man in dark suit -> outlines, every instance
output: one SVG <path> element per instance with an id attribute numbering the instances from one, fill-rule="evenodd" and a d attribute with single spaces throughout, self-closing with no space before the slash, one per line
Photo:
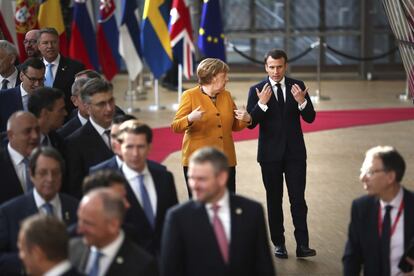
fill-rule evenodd
<path id="1" fill-rule="evenodd" d="M 88 174 L 89 168 L 112 157 L 114 154 L 111 148 L 110 141 L 110 127 L 114 115 L 115 105 L 115 100 L 112 91 L 112 85 L 106 81 L 101 79 L 90 79 L 83 87 L 81 91 L 81 97 L 83 102 L 86 106 L 90 116 L 88 121 L 84 126 L 77 130 L 65 139 L 65 158 L 67 163 L 68 187 L 65 189 L 72 195 L 79 198 L 81 197 L 81 184 L 84 177 Z"/>
<path id="2" fill-rule="evenodd" d="M 17 240 L 21 221 L 25 218 L 36 213 L 41 213 L 55 216 L 67 225 L 73 224 L 76 220 L 76 212 L 78 204 L 77 200 L 69 196 L 59 193 L 61 185 L 64 162 L 60 154 L 54 149 L 50 147 L 42 147 L 34 150 L 30 157 L 30 177 L 34 186 L 33 191 L 15 198 L 2 204 L 0 208 L 0 271 L 6 275 L 13 275 L 19 273 L 22 268 L 17 255 Z"/>
<path id="3" fill-rule="evenodd" d="M 121 227 L 125 213 L 125 207 L 122 198 L 117 194 L 107 188 L 98 188 L 93 190 L 83 197 L 78 212 L 78 232 L 84 237 L 71 240 L 70 245 L 70 260 L 79 270 L 84 272 L 89 275 L 144 275 L 149 276 L 158 275 L 155 259 L 149 254 L 129 240 L 121 229 Z"/>
<path id="4" fill-rule="evenodd" d="M 62 126 L 64 119 L 67 114 L 65 107 L 64 96 L 60 90 L 48 87 L 43 87 L 36 90 L 29 98 L 28 108 L 31 113 L 35 115 L 38 121 L 40 129 L 40 144 L 43 146 L 51 146 L 58 150 L 61 153 L 63 153 L 63 140 L 56 132 L 57 129 Z"/>
<path id="5" fill-rule="evenodd" d="M 265 67 L 268 77 L 250 88 L 248 99 L 247 110 L 252 118 L 249 128 L 253 129 L 256 125 L 260 124 L 257 159 L 261 167 L 262 179 L 266 190 L 268 217 L 271 239 L 275 247 L 275 256 L 281 258 L 287 258 L 288 254 L 285 245 L 282 202 L 283 198 L 283 176 L 285 177 L 291 208 L 293 222 L 295 229 L 294 233 L 297 245 L 296 252 L 296 257 L 306 257 L 316 255 L 316 250 L 309 248 L 309 237 L 307 223 L 307 207 L 304 195 L 306 183 L 306 150 L 302 132 L 300 118 L 309 123 L 313 122 L 316 114 L 309 96 L 302 81 L 285 77 L 287 66 L 287 56 L 283 50 L 272 49 L 265 56 Z"/>
<path id="6" fill-rule="evenodd" d="M 360 179 L 367 194 L 353 201 L 351 212 L 351 221 L 349 227 L 348 237 L 343 258 L 344 275 L 359 275 L 363 266 L 364 275 L 403 275 L 397 265 L 414 235 L 414 193 L 402 187 L 401 183 L 405 170 L 405 161 L 395 148 L 388 146 L 378 146 L 368 150 L 361 168 Z"/>
<path id="7" fill-rule="evenodd" d="M 5 148 L 0 150 L 0 205 L 4 202 L 20 195 L 30 190 L 29 180 L 28 159 L 33 149 L 39 145 L 40 137 L 38 122 L 34 115 L 28 112 L 18 111 L 9 118 L 7 134 L 9 142 Z"/>
<path id="8" fill-rule="evenodd" d="M 18 238 L 18 243 L 19 255 L 24 265 L 26 273 L 34 276 L 39 275 L 73 276 L 79 276 L 83 275 L 72 266 L 68 259 L 68 247 L 69 239 L 66 230 L 65 224 L 60 221 L 55 217 L 36 214 L 25 219 L 22 223 Z"/>
<path id="9" fill-rule="evenodd" d="M 147 161 L 147 157 L 151 148 L 152 140 L 152 131 L 147 125 L 143 124 L 136 120 L 129 120 L 120 125 L 118 137 L 121 148 L 121 154 L 123 162 L 122 171 L 129 184 L 127 187 L 127 197 L 131 206 L 127 212 L 125 222 L 136 228 L 137 236 L 141 239 L 139 244 L 157 257 L 160 252 L 160 243 L 165 215 L 168 209 L 178 203 L 174 180 L 172 174 L 159 164 L 155 162 L 151 162 Z"/>
<path id="10" fill-rule="evenodd" d="M 53 28 L 44 28 L 39 31 L 39 50 L 43 58 L 43 61 L 46 67 L 45 76 L 45 86 L 57 88 L 63 91 L 65 95 L 65 104 L 69 115 L 74 108 L 74 107 L 71 101 L 71 92 L 70 88 L 74 81 L 75 74 L 84 69 L 85 68 L 83 64 L 79 62 L 63 56 L 59 54 L 59 33 Z"/>
<path id="11" fill-rule="evenodd" d="M 18 56 L 16 47 L 11 43 L 6 40 L 0 40 L 0 90 L 4 90 L 16 87 L 20 85 L 19 72 L 15 65 Z"/>
<path id="12" fill-rule="evenodd" d="M 35 89 L 43 86 L 45 67 L 42 61 L 36 58 L 30 58 L 25 61 L 21 66 L 21 71 L 19 77 L 22 82 L 19 86 L 9 89 L 0 92 L 0 132 L 6 130 L 6 123 L 11 114 L 19 110 L 28 111 L 28 99 Z"/>
<path id="13" fill-rule="evenodd" d="M 235 275 L 239 276 L 248 275 L 275 275 L 273 264 L 270 252 L 266 229 L 263 209 L 259 203 L 230 193 L 227 188 L 228 168 L 228 162 L 226 156 L 215 148 L 205 147 L 194 152 L 190 159 L 188 173 L 188 180 L 194 199 L 169 210 L 166 217 L 165 226 L 162 237 L 161 264 L 161 274 L 166 276 L 191 275 L 204 276 L 202 275 L 228 276 Z"/>

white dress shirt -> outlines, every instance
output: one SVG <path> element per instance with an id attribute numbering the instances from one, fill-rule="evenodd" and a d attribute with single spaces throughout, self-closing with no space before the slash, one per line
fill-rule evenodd
<path id="1" fill-rule="evenodd" d="M 401 270 L 398 268 L 398 264 L 404 252 L 404 211 L 402 211 L 394 232 L 391 237 L 390 242 L 390 263 L 391 275 L 394 276 L 399 275 L 403 275 Z M 400 190 L 395 198 L 388 203 L 381 200 L 380 201 L 382 218 L 382 222 L 386 213 L 385 207 L 388 205 L 392 205 L 393 207 L 390 214 L 391 222 L 391 227 L 393 227 L 397 216 L 400 205 L 403 200 L 403 190 L 401 187 Z"/>
<path id="2" fill-rule="evenodd" d="M 89 117 L 89 119 L 92 125 L 98 133 L 102 138 L 106 145 L 111 149 L 111 146 L 110 141 L 108 137 L 105 133 L 106 129 L 102 127 L 94 121 L 92 117 Z M 110 131 L 110 128 L 109 129 Z"/>
<path id="3" fill-rule="evenodd" d="M 65 273 L 71 269 L 71 262 L 70 264 L 69 260 L 64 260 L 56 265 L 45 273 L 44 276 L 59 276 Z"/>
<path id="4" fill-rule="evenodd" d="M 125 238 L 125 235 L 122 230 L 121 230 L 117 238 L 112 242 L 108 245 L 103 248 L 99 249 L 94 246 L 91 247 L 91 251 L 89 255 L 87 264 L 86 269 L 86 273 L 89 273 L 92 268 L 94 260 L 94 255 L 96 255 L 91 253 L 94 251 L 98 251 L 98 250 L 103 254 L 100 258 L 99 263 L 99 276 L 104 276 L 108 270 L 110 266 L 117 254 Z M 114 260 L 117 262 L 123 262 L 123 260 Z"/>
<path id="5" fill-rule="evenodd" d="M 139 173 L 132 169 L 124 162 L 122 166 L 122 171 L 129 184 L 140 204 L 143 206 L 142 202 L 141 193 L 139 187 L 138 175 L 143 174 L 144 176 L 144 184 L 147 190 L 151 203 L 152 211 L 153 209 L 154 218 L 156 217 L 157 209 L 157 196 L 155 187 L 153 179 L 151 174 L 148 169 L 147 164 L 143 171 Z"/>
<path id="6" fill-rule="evenodd" d="M 60 198 L 58 194 L 56 194 L 54 198 L 48 202 L 53 206 L 53 215 L 59 219 L 60 221 L 64 220 L 62 218 L 62 208 Z M 40 196 L 40 195 L 34 187 L 33 192 L 35 203 L 40 213 L 44 214 L 48 214 L 43 205 L 47 202 Z"/>
<path id="7" fill-rule="evenodd" d="M 82 126 L 86 124 L 88 120 L 89 119 L 85 118 L 81 115 L 79 111 L 78 110 L 78 114 L 77 115 L 80 122 Z"/>
<path id="8" fill-rule="evenodd" d="M 10 155 L 13 165 L 19 180 L 22 188 L 24 192 L 28 192 L 26 190 L 26 181 L 27 177 L 31 177 L 30 176 L 26 174 L 26 167 L 23 161 L 24 160 L 24 156 L 23 156 L 18 152 L 11 147 L 10 143 L 8 143 L 8 151 Z"/>
<path id="9" fill-rule="evenodd" d="M 229 195 L 229 193 L 226 189 L 226 191 L 222 198 L 216 203 L 220 208 L 218 209 L 218 213 L 217 213 L 221 221 L 224 228 L 224 229 L 228 243 L 230 244 L 231 238 L 231 221 Z M 207 212 L 210 220 L 210 223 L 214 223 L 213 222 L 214 211 L 212 209 L 213 204 L 208 202 L 205 206 Z"/>
<path id="10" fill-rule="evenodd" d="M 54 61 L 50 62 L 50 63 L 54 65 L 53 67 L 52 65 L 52 70 L 53 80 L 54 82 L 57 72 L 58 67 L 59 65 L 60 59 L 60 55 L 59 53 L 57 57 Z M 43 61 L 45 65 L 46 68 L 45 73 L 45 77 L 46 75 L 46 71 L 48 70 L 47 67 L 49 63 L 49 62 L 47 62 L 44 58 Z"/>
<path id="11" fill-rule="evenodd" d="M 271 85 L 271 87 L 276 98 L 278 101 L 277 91 L 277 87 L 276 84 L 278 83 L 269 77 L 269 81 Z M 283 77 L 279 83 L 281 84 L 281 88 L 283 93 L 284 101 L 286 104 L 286 90 L 285 77 Z M 259 100 L 258 105 L 262 110 L 262 111 L 266 112 L 268 108 L 267 104 L 261 104 Z M 305 98 L 304 104 L 303 102 L 300 106 L 298 103 L 298 109 L 301 111 L 306 107 L 307 101 Z"/>
<path id="12" fill-rule="evenodd" d="M 5 78 L 0 75 L 0 87 L 4 79 L 7 79 L 8 81 L 7 85 L 7 89 L 14 88 L 16 86 L 17 78 L 19 77 L 18 74 L 18 70 L 15 68 L 14 72 L 9 76 L 6 78 Z"/>

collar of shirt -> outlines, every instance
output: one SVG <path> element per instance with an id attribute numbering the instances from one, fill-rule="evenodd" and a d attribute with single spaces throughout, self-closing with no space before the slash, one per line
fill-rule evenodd
<path id="1" fill-rule="evenodd" d="M 88 118 L 84 118 L 80 113 L 78 110 L 78 115 L 77 113 L 78 118 L 80 121 L 82 126 L 86 124 L 88 120 Z"/>
<path id="2" fill-rule="evenodd" d="M 394 211 L 394 210 L 398 212 L 398 210 L 400 206 L 401 202 L 403 199 L 403 190 L 401 186 L 400 189 L 396 196 L 389 202 L 388 203 L 382 200 L 380 200 L 381 210 L 382 208 L 382 214 L 385 215 L 385 208 L 387 205 L 391 205 L 393 207 L 392 211 Z"/>
<path id="3" fill-rule="evenodd" d="M 93 251 L 97 251 L 99 250 L 103 255 L 100 259 L 99 265 L 100 269 L 99 271 L 99 275 L 106 275 L 107 270 L 108 270 L 110 265 L 113 261 L 117 254 L 125 238 L 125 233 L 121 230 L 117 238 L 109 244 L 103 248 L 99 249 L 94 246 L 91 247 L 91 252 Z M 89 259 L 87 269 L 86 271 L 90 271 L 92 265 L 92 261 L 90 257 Z M 88 255 L 91 256 L 91 254 Z"/>
<path id="4" fill-rule="evenodd" d="M 59 197 L 57 193 L 49 202 L 53 207 L 54 213 L 54 215 L 60 219 L 61 219 L 61 205 Z M 33 192 L 35 203 L 37 207 L 42 213 L 46 214 L 46 211 L 42 207 L 46 202 L 37 191 L 36 187 L 35 189 L 34 187 Z"/>
<path id="5" fill-rule="evenodd" d="M 46 67 L 49 63 L 51 64 L 54 64 L 53 69 L 58 67 L 60 60 L 60 55 L 59 53 L 55 60 L 54 60 L 51 62 L 47 62 L 44 58 L 43 61 Z"/>
<path id="6" fill-rule="evenodd" d="M 129 167 L 126 163 L 123 163 L 122 166 L 122 170 L 124 174 L 126 179 L 129 181 L 136 179 L 137 176 L 141 174 L 146 175 L 147 175 L 150 173 L 146 164 L 145 167 L 141 172 L 138 172 Z"/>
<path id="7" fill-rule="evenodd" d="M 71 262 L 70 264 L 69 260 L 64 260 L 53 267 L 44 274 L 44 276 L 57 276 L 62 275 L 71 269 Z"/>
<path id="8" fill-rule="evenodd" d="M 216 204 L 220 206 L 220 208 L 218 211 L 218 215 L 223 225 L 227 239 L 228 242 L 230 242 L 231 238 L 230 232 L 231 228 L 231 223 L 230 204 L 229 193 L 227 189 L 226 190 L 224 194 L 221 199 L 218 200 Z M 206 203 L 205 206 L 207 212 L 211 223 L 212 223 L 214 213 L 212 209 L 213 204 L 211 203 Z"/>
<path id="9" fill-rule="evenodd" d="M 115 155 L 115 158 L 117 165 L 118 168 L 121 168 L 123 164 L 123 160 L 117 155 Z"/>
<path id="10" fill-rule="evenodd" d="M 7 79 L 9 81 L 8 86 L 9 89 L 15 87 L 17 78 L 19 77 L 18 75 L 18 71 L 15 66 L 14 69 L 15 69 L 14 72 L 12 74 L 5 78 L 0 75 L 0 85 L 4 79 Z"/>
<path id="11" fill-rule="evenodd" d="M 92 117 L 89 117 L 89 119 L 92 125 L 101 137 L 103 135 L 106 129 L 102 127 L 95 122 Z"/>
<path id="12" fill-rule="evenodd" d="M 12 147 L 9 142 L 8 145 L 8 149 L 11 159 L 16 167 L 17 166 L 23 161 L 24 157 L 23 155 L 22 155 L 14 149 Z"/>
<path id="13" fill-rule="evenodd" d="M 23 83 L 20 84 L 21 96 L 22 98 L 27 95 L 28 95 L 28 92 L 24 89 L 23 84 Z"/>
<path id="14" fill-rule="evenodd" d="M 273 87 L 278 83 L 282 84 L 281 85 L 282 90 L 284 89 L 285 85 L 285 77 L 284 77 L 279 81 L 281 82 L 277 82 L 272 79 L 269 77 L 269 81 L 272 87 Z"/>

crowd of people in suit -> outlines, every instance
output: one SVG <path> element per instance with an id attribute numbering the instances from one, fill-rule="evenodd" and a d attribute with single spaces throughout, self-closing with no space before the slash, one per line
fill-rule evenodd
<path id="1" fill-rule="evenodd" d="M 259 126 L 258 152 L 257 157 L 266 191 L 268 225 L 275 258 L 286 259 L 289 255 L 286 247 L 282 205 L 284 182 L 287 186 L 296 243 L 296 258 L 314 257 L 317 250 L 310 248 L 305 195 L 306 179 L 306 151 L 300 120 L 311 123 L 315 120 L 316 113 L 303 82 L 285 76 L 288 58 L 283 50 L 272 49 L 265 56 L 264 63 L 267 77 L 249 89 L 247 108 L 237 108 L 226 86 L 229 66 L 219 59 L 206 58 L 197 67 L 198 85 L 184 92 L 177 112 L 171 123 L 172 132 L 183 133 L 182 163 L 189 196 L 188 202 L 179 204 L 173 174 L 163 165 L 147 159 L 152 146 L 153 134 L 149 126 L 116 106 L 112 85 L 98 73 L 84 68 L 83 64 L 59 54 L 59 35 L 53 28 L 28 31 L 24 43 L 28 59 L 16 67 L 17 49 L 7 41 L 0 40 L 0 183 L 0 275 L 246 275 L 275 275 L 263 207 L 259 203 L 236 194 L 236 155 L 232 132 Z M 365 275 L 399 275 L 402 271 L 412 273 L 413 260 L 406 250 L 413 246 L 414 228 L 411 218 L 414 214 L 414 194 L 401 186 L 405 168 L 404 158 L 393 147 L 376 147 L 367 151 L 360 177 L 368 195 L 354 201 L 343 263 L 345 275 L 359 275 L 362 269 Z"/>

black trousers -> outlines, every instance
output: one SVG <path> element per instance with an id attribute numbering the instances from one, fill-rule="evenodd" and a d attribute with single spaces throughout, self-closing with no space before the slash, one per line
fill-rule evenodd
<path id="1" fill-rule="evenodd" d="M 309 246 L 309 237 L 307 223 L 307 212 L 308 210 L 304 196 L 306 183 L 306 160 L 286 160 L 281 162 L 260 163 L 262 173 L 262 177 L 266 192 L 269 228 L 270 228 L 271 239 L 274 245 L 285 245 L 284 228 L 283 223 L 284 219 L 282 206 L 283 198 L 283 175 L 285 178 L 290 203 L 290 207 L 293 223 L 295 228 L 294 233 L 297 245 Z"/>
<path id="2" fill-rule="evenodd" d="M 235 179 L 236 171 L 235 167 L 229 167 L 229 177 L 227 183 L 228 190 L 232 193 L 235 194 Z M 192 198 L 192 195 L 191 190 L 188 184 L 188 178 L 187 174 L 188 168 L 187 166 L 184 166 L 183 169 L 185 179 L 188 193 L 189 198 Z"/>

